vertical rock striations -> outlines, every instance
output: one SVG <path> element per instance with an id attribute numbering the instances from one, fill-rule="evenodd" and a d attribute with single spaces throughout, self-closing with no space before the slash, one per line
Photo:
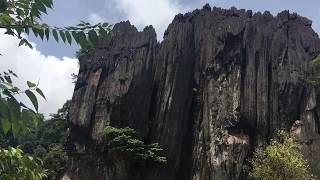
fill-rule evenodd
<path id="1" fill-rule="evenodd" d="M 320 127 L 319 123 L 320 109 L 319 88 L 311 85 L 306 80 L 311 71 L 308 62 L 320 54 L 320 41 L 317 34 L 311 29 L 311 21 L 301 16 L 284 11 L 274 17 L 268 11 L 262 14 L 233 8 L 226 10 L 218 8 L 211 9 L 207 4 L 202 10 L 196 10 L 191 13 L 177 15 L 166 31 L 163 42 L 157 43 L 155 31 L 152 27 L 147 27 L 140 33 L 128 22 L 117 23 L 113 29 L 114 35 L 110 43 L 97 48 L 93 56 L 82 58 L 70 112 L 70 125 L 69 146 L 71 147 L 69 169 L 64 178 L 77 179 L 103 179 L 118 180 L 133 179 L 176 180 L 180 179 L 205 180 L 244 179 L 247 175 L 241 171 L 246 158 L 251 155 L 255 147 L 264 143 L 276 128 L 286 128 L 299 138 L 303 151 L 310 162 L 315 173 L 320 170 Z M 168 162 L 166 166 L 144 167 L 133 170 L 127 162 L 121 161 L 108 164 L 104 163 L 103 146 L 104 142 L 103 129 L 108 125 L 123 127 L 128 126 L 137 130 L 141 139 L 147 143 L 158 142 L 166 151 Z"/>

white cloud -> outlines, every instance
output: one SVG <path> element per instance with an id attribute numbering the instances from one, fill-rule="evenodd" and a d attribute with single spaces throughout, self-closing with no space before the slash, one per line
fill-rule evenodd
<path id="1" fill-rule="evenodd" d="M 102 22 L 106 21 L 103 19 L 105 18 L 102 18 L 99 14 L 95 13 L 91 13 L 88 18 L 88 21 L 92 24 L 96 24 Z"/>
<path id="2" fill-rule="evenodd" d="M 157 32 L 158 38 L 160 41 L 163 37 L 163 34 L 168 25 L 173 19 L 176 14 L 184 12 L 189 8 L 183 7 L 173 0 L 115 0 L 116 7 L 126 15 L 130 22 L 139 28 L 140 30 L 149 25 L 153 25 Z"/>
<path id="3" fill-rule="evenodd" d="M 15 79 L 17 86 L 23 88 L 25 86 L 27 80 L 34 82 L 40 82 L 39 87 L 44 93 L 47 99 L 47 101 L 39 99 L 39 112 L 44 113 L 46 116 L 50 113 L 54 113 L 62 106 L 64 102 L 72 97 L 74 86 L 70 74 L 73 73 L 77 73 L 78 69 L 78 60 L 65 57 L 61 59 L 51 56 L 45 56 L 39 52 L 36 48 L 32 49 L 24 46 L 19 47 L 17 46 L 19 41 L 15 38 L 4 34 L 0 31 L 0 53 L 4 54 L 0 58 L 0 72 L 10 69 L 14 71 L 19 77 L 19 79 Z"/>

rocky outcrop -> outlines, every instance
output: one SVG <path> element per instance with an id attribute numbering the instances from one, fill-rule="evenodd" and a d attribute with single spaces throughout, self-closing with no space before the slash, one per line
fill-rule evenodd
<path id="1" fill-rule="evenodd" d="M 228 10 L 206 6 L 202 9 L 176 16 L 165 33 L 163 42 L 157 43 L 155 30 L 150 26 L 140 32 L 128 22 L 122 22 L 115 25 L 113 31 L 114 35 L 111 42 L 101 44 L 95 51 L 94 56 L 80 58 L 80 70 L 73 97 L 70 115 L 69 147 L 73 147 L 70 156 L 69 169 L 64 178 L 77 179 L 97 179 L 122 180 L 129 179 L 176 180 L 181 179 L 204 180 L 245 179 L 247 174 L 243 170 L 243 166 L 255 147 L 264 143 L 277 128 L 285 128 L 300 137 L 303 151 L 311 163 L 315 173 L 320 170 L 319 131 L 320 99 L 318 87 L 310 85 L 306 80 L 310 73 L 309 61 L 315 58 L 320 52 L 320 41 L 317 34 L 311 29 L 311 21 L 301 16 L 284 11 L 274 17 L 268 11 L 262 14 L 233 8 Z M 137 130 L 141 139 L 146 143 L 158 142 L 165 149 L 168 162 L 166 166 L 155 166 L 131 167 L 127 162 L 122 161 L 106 164 L 103 160 L 104 137 L 103 130 L 107 125 L 122 127 L 128 126 Z"/>

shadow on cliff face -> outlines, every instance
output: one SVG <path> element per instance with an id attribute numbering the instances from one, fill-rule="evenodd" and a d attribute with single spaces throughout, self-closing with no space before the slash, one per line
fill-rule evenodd
<path id="1" fill-rule="evenodd" d="M 206 4 L 203 9 L 182 15 L 177 15 L 167 29 L 163 42 L 158 43 L 154 29 L 150 26 L 140 32 L 128 22 L 122 22 L 115 25 L 113 30 L 114 35 L 110 43 L 102 43 L 95 51 L 94 55 L 87 58 L 80 63 L 80 70 L 70 112 L 70 143 L 77 147 L 70 155 L 69 169 L 67 175 L 73 179 L 85 179 L 80 173 L 85 173 L 95 179 L 141 179 L 168 180 L 183 179 L 206 180 L 243 179 L 247 178 L 243 170 L 246 159 L 251 154 L 256 146 L 265 143 L 273 132 L 280 127 L 290 130 L 292 124 L 298 120 L 304 123 L 303 129 L 302 152 L 309 152 L 306 156 L 315 172 L 320 170 L 316 161 L 320 151 L 318 143 L 305 143 L 319 136 L 319 88 L 309 84 L 306 80 L 310 68 L 308 63 L 320 53 L 320 41 L 317 34 L 312 30 L 310 20 L 287 11 L 282 12 L 274 17 L 269 12 L 261 13 L 253 13 L 245 10 L 212 8 Z M 119 127 L 129 126 L 139 132 L 139 137 L 147 143 L 159 142 L 167 152 L 168 164 L 164 167 L 152 167 L 147 165 L 133 173 L 124 166 L 110 165 L 100 163 L 103 156 L 100 149 L 103 145 L 103 129 L 108 125 Z M 89 161 L 78 161 L 79 157 L 88 157 Z M 82 147 L 86 147 L 84 153 L 80 155 Z M 86 166 L 90 166 L 90 171 L 86 173 Z"/>

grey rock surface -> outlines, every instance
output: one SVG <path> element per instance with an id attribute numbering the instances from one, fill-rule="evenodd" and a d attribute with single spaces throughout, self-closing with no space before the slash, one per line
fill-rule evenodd
<path id="1" fill-rule="evenodd" d="M 163 42 L 157 43 L 155 30 L 150 26 L 140 32 L 128 22 L 122 22 L 115 25 L 113 31 L 114 35 L 110 43 L 102 43 L 95 51 L 94 55 L 80 59 L 80 70 L 73 97 L 70 113 L 70 124 L 69 145 L 75 147 L 70 156 L 69 168 L 64 179 L 93 179 L 124 180 L 129 179 L 164 180 L 221 180 L 246 179 L 247 175 L 242 170 L 247 158 L 251 156 L 254 148 L 265 143 L 276 129 L 283 128 L 290 130 L 301 141 L 301 148 L 310 162 L 314 173 L 320 176 L 320 124 L 320 104 L 319 88 L 308 83 L 307 79 L 311 74 L 309 62 L 320 54 L 320 40 L 311 27 L 311 21 L 301 16 L 284 11 L 274 17 L 269 12 L 259 13 L 232 8 L 228 10 L 207 6 L 202 9 L 176 16 L 165 33 Z M 145 143 L 159 142 L 166 151 L 168 162 L 166 166 L 146 166 L 135 170 L 125 162 L 121 161 L 108 165 L 104 163 L 102 151 L 104 139 L 103 130 L 107 125 L 122 127 L 128 126 L 136 130 Z"/>

